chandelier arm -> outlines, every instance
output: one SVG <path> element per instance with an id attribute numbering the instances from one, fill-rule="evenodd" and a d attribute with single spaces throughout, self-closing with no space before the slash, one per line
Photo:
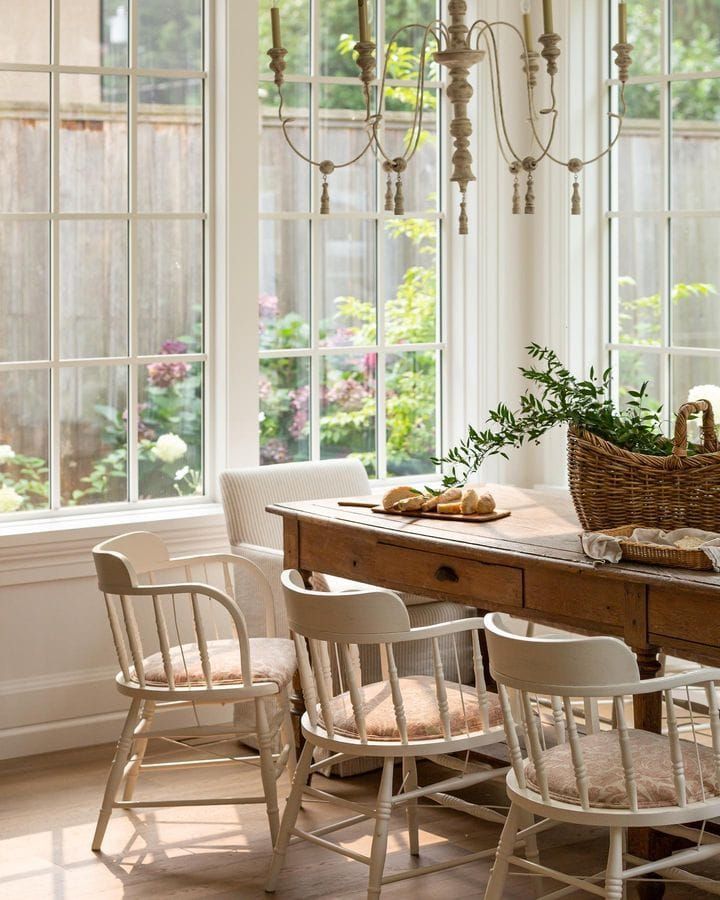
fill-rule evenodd
<path id="1" fill-rule="evenodd" d="M 552 116 L 552 124 L 547 143 L 543 142 L 538 134 L 535 122 L 535 106 L 534 95 L 530 81 L 529 70 L 526 74 L 526 84 L 528 99 L 529 120 L 533 137 L 540 150 L 540 156 L 535 159 L 536 164 L 546 157 L 553 158 L 550 154 L 550 149 L 554 141 L 558 117 L 557 100 L 555 89 L 555 75 L 550 75 L 550 82 L 551 107 L 543 112 Z M 528 49 L 523 36 L 517 27 L 512 23 L 499 20 L 495 22 L 485 24 L 478 36 L 483 35 L 487 46 L 489 34 L 492 41 L 493 55 L 497 69 L 498 81 L 500 77 L 497 45 L 493 28 L 497 26 L 504 26 L 510 28 L 517 36 L 522 46 L 523 57 L 527 59 Z M 517 161 L 521 161 L 519 157 L 516 156 Z"/>
<path id="2" fill-rule="evenodd" d="M 493 110 L 495 114 L 496 93 L 497 95 L 497 109 L 499 113 L 500 128 L 496 127 L 496 132 L 502 153 L 502 146 L 501 133 L 507 145 L 507 149 L 518 163 L 522 160 L 515 149 L 509 135 L 505 115 L 504 104 L 501 85 L 501 78 L 497 45 L 494 34 L 488 22 L 484 27 L 478 32 L 476 47 L 479 47 L 480 39 L 484 40 L 490 58 L 491 76 L 491 83 L 497 87 L 493 92 Z M 505 159 L 509 161 L 503 152 Z"/>
<path id="3" fill-rule="evenodd" d="M 417 94 L 412 125 L 410 130 L 411 136 L 401 158 L 409 163 L 417 149 L 422 131 L 424 90 L 427 47 L 427 38 L 431 33 L 440 47 L 440 38 L 434 29 L 436 25 L 443 26 L 441 20 L 435 20 L 427 25 L 416 23 L 403 26 L 395 31 L 390 37 L 383 67 L 383 72 L 379 90 L 378 103 L 378 109 L 382 108 L 382 103 L 386 90 L 387 75 L 390 52 L 390 47 L 403 31 L 416 28 L 423 28 L 423 48 L 421 52 L 416 90 Z M 381 119 L 379 114 L 372 124 L 374 145 L 382 156 L 388 163 L 394 160 L 385 149 L 378 135 L 377 129 Z"/>

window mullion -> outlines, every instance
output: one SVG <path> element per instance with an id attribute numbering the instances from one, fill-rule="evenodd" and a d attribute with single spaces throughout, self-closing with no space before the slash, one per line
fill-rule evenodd
<path id="1" fill-rule="evenodd" d="M 129 59 L 131 71 L 128 88 L 129 107 L 128 114 L 128 191 L 129 213 L 137 213 L 137 176 L 138 82 L 134 71 L 137 65 L 137 0 L 129 0 Z M 128 498 L 131 503 L 139 499 L 138 422 L 138 370 L 133 364 L 128 366 L 127 463 Z M 137 302 L 138 273 L 136 264 L 137 236 L 137 223 L 132 218 L 129 222 L 128 249 L 128 278 L 129 354 L 131 358 L 139 356 Z"/>
<path id="2" fill-rule="evenodd" d="M 60 472 L 61 468 L 61 445 L 60 434 L 61 426 L 60 405 L 62 394 L 60 382 L 61 372 L 58 366 L 60 351 L 60 301 L 59 220 L 53 219 L 50 224 L 51 247 L 50 252 L 51 265 L 50 270 L 51 341 L 50 354 L 51 363 L 50 376 L 50 460 L 49 471 L 50 493 L 50 509 L 58 509 L 61 504 Z M 50 160 L 51 170 L 50 183 L 51 187 L 50 210 L 53 214 L 59 211 L 60 186 L 59 181 L 59 86 L 59 74 L 51 71 L 50 78 Z M 54 65 L 59 63 L 60 45 L 60 0 L 54 0 L 51 6 L 51 60 Z"/>
<path id="3" fill-rule="evenodd" d="M 321 358 L 317 351 L 319 344 L 319 331 L 321 298 L 319 294 L 320 250 L 320 223 L 313 215 L 319 212 L 318 201 L 319 180 L 315 168 L 311 166 L 308 177 L 310 192 L 308 227 L 310 231 L 310 263 L 309 267 L 310 331 L 310 459 L 315 460 L 320 459 L 320 422 Z M 319 74 L 320 58 L 320 30 L 319 26 L 320 0 L 310 0 L 310 125 L 309 129 L 311 158 L 316 157 L 319 146 L 320 123 L 319 118 L 319 89 L 315 78 Z"/>
<path id="4" fill-rule="evenodd" d="M 375 228 L 376 247 L 375 252 L 376 267 L 375 282 L 376 308 L 376 341 L 377 345 L 375 382 L 376 386 L 376 453 L 377 457 L 376 474 L 379 479 L 387 477 L 387 421 L 386 398 L 386 353 L 385 304 L 387 288 L 385 281 L 385 224 L 386 216 L 383 199 L 383 174 L 382 166 L 375 163 L 375 188 L 376 208 L 378 215 Z M 385 27 L 385 0 L 377 0 L 376 11 L 376 42 L 378 49 L 378 60 L 383 58 Z M 381 140 L 385 135 L 384 128 L 381 124 Z M 384 122 L 385 109 L 384 104 L 381 110 Z M 380 102 L 379 95 L 376 102 Z"/>

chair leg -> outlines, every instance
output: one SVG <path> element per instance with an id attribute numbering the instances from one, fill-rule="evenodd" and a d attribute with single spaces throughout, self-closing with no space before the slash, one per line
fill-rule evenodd
<path id="1" fill-rule="evenodd" d="M 271 893 L 275 891 L 279 875 L 283 865 L 289 841 L 297 819 L 303 792 L 313 758 L 314 746 L 306 740 L 293 778 L 291 792 L 285 807 L 265 887 L 266 892 Z"/>
<path id="2" fill-rule="evenodd" d="M 256 724 L 260 758 L 260 765 L 261 775 L 272 844 L 274 846 L 278 835 L 280 820 L 277 793 L 277 783 L 275 775 L 275 765 L 273 757 L 274 737 L 270 731 L 265 700 L 261 697 L 255 699 Z"/>
<path id="3" fill-rule="evenodd" d="M 523 813 L 516 805 L 512 804 L 505 823 L 500 839 L 494 863 L 483 900 L 502 900 L 509 866 L 509 858 L 513 853 L 520 824 Z"/>
<path id="4" fill-rule="evenodd" d="M 387 847 L 389 824 L 392 808 L 392 794 L 394 763 L 394 758 L 385 758 L 383 767 L 375 814 L 376 819 L 371 851 L 370 867 L 367 896 L 368 900 L 380 897 Z"/>
<path id="5" fill-rule="evenodd" d="M 284 711 L 283 723 L 281 727 L 281 733 L 283 742 L 287 744 L 289 751 L 287 763 L 287 768 L 290 779 L 292 780 L 297 764 L 297 758 L 293 725 L 288 692 L 287 691 L 282 694 L 282 703 Z"/>
<path id="6" fill-rule="evenodd" d="M 417 799 L 406 804 L 406 813 L 409 836 L 409 842 L 410 854 L 413 856 L 419 856 L 419 844 L 417 810 Z M 414 757 L 403 757 L 403 778 L 406 790 L 411 791 L 417 788 L 418 784 L 416 760 Z"/>
<path id="7" fill-rule="evenodd" d="M 605 895 L 608 900 L 622 900 L 624 895 L 623 862 L 623 828 L 609 828 L 610 843 L 605 882 Z"/>
<path id="8" fill-rule="evenodd" d="M 99 851 L 117 795 L 122 779 L 124 769 L 130 755 L 134 731 L 138 723 L 139 713 L 142 702 L 140 698 L 134 698 L 131 703 L 117 746 L 107 782 L 92 844 L 92 851 Z"/>
<path id="9" fill-rule="evenodd" d="M 525 839 L 525 857 L 530 861 L 539 864 L 540 859 L 537 841 L 537 836 L 533 834 Z M 544 883 L 542 877 L 536 877 L 534 880 L 535 887 L 534 891 L 537 898 L 542 897 L 545 892 Z M 527 813 L 523 818 L 521 827 L 526 828 L 531 827 L 534 823 L 534 817 L 531 813 Z"/>
<path id="10" fill-rule="evenodd" d="M 134 742 L 133 751 L 131 758 L 133 765 L 129 772 L 125 782 L 122 798 L 125 802 L 133 799 L 135 788 L 147 747 L 148 742 L 147 738 L 138 737 Z M 144 705 L 139 725 L 142 730 L 146 731 L 151 727 L 154 717 L 156 704 L 152 701 L 146 701 Z"/>

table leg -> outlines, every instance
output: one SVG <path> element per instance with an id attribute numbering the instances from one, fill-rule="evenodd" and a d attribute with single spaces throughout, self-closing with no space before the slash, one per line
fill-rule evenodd
<path id="1" fill-rule="evenodd" d="M 650 860 L 663 858 L 672 852 L 672 837 L 650 829 L 629 829 L 628 848 L 631 854 Z M 662 729 L 662 697 L 660 693 L 640 695 L 634 698 L 634 728 L 660 733 Z M 660 663 L 658 659 L 659 648 L 654 646 L 633 647 L 636 656 L 641 679 L 655 678 L 660 668 Z M 654 882 L 638 882 L 637 887 L 640 900 L 655 900 L 664 896 L 665 885 L 661 875 L 650 875 Z"/>

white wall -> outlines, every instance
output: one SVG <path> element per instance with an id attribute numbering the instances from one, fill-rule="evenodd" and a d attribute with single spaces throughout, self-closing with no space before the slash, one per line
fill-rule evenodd
<path id="1" fill-rule="evenodd" d="M 464 301 L 451 319 L 450 345 L 465 347 L 463 370 L 454 373 L 450 414 L 452 440 L 462 435 L 468 422 L 482 426 L 490 408 L 503 401 L 514 407 L 525 384 L 517 369 L 528 362 L 524 347 L 532 341 L 553 347 L 577 374 L 602 363 L 603 294 L 602 243 L 604 238 L 602 165 L 595 165 L 582 175 L 583 216 L 570 216 L 571 175 L 555 164 L 542 163 L 535 180 L 536 212 L 534 216 L 511 214 L 512 179 L 497 147 L 490 100 L 487 59 L 482 62 L 473 118 L 479 131 L 478 181 L 473 194 L 470 243 L 454 258 L 455 299 Z M 605 140 L 605 121 L 602 116 L 604 58 L 597 39 L 604 29 L 601 0 L 554 0 L 555 29 L 564 36 L 557 87 L 560 116 L 555 151 L 560 158 L 593 156 Z M 502 481 L 528 486 L 540 485 L 565 486 L 565 435 L 553 432 L 539 446 L 487 462 L 483 476 L 489 481 Z M 510 133 L 520 136 L 527 133 L 526 100 L 514 41 L 510 49 L 507 34 L 500 42 Z M 480 16 L 490 20 L 506 17 L 519 20 L 515 5 L 499 0 L 480 0 Z M 538 103 L 542 107 L 547 76 L 541 59 Z M 535 32 L 541 31 L 541 3 L 534 4 Z M 459 378 L 467 383 L 456 389 Z"/>
<path id="2" fill-rule="evenodd" d="M 97 588 L 91 556 L 92 545 L 108 537 L 132 530 L 152 530 L 165 538 L 173 555 L 228 550 L 222 511 L 215 507 L 181 519 L 161 513 L 137 526 L 131 514 L 116 518 L 113 526 L 99 525 L 91 520 L 70 522 L 59 532 L 30 538 L 25 534 L 3 539 L 0 548 L 0 759 L 115 740 L 128 703 L 115 689 L 114 678 L 118 668 L 102 597 Z"/>

